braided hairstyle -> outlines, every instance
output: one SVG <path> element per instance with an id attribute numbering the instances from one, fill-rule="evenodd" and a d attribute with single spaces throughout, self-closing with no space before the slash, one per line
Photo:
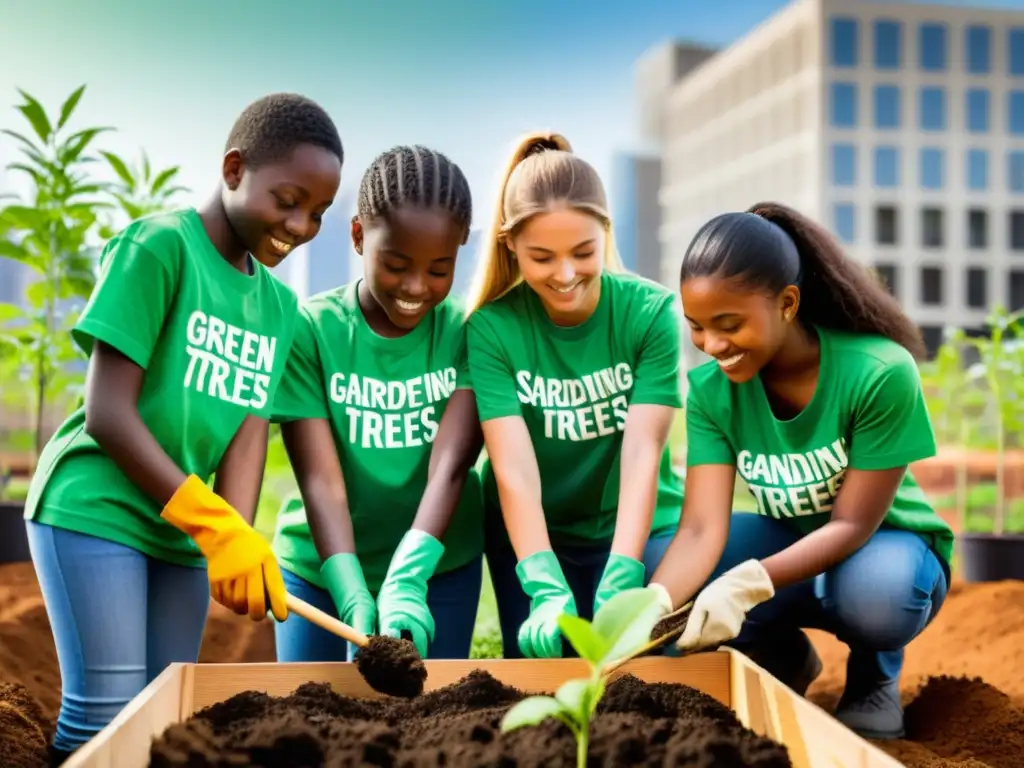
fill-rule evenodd
<path id="1" fill-rule="evenodd" d="M 293 93 L 273 93 L 250 103 L 235 120 L 225 146 L 225 152 L 237 149 L 248 167 L 254 168 L 286 159 L 298 145 L 308 144 L 319 147 L 335 155 L 340 163 L 344 161 L 343 145 L 336 126 L 325 110 L 309 98 Z"/>
<path id="2" fill-rule="evenodd" d="M 398 208 L 408 205 L 424 208 L 437 208 L 448 212 L 468 231 L 472 222 L 472 197 L 468 182 L 461 169 L 444 154 L 420 145 L 394 147 L 378 155 L 365 172 L 359 188 L 357 211 L 364 223 L 387 215 Z"/>

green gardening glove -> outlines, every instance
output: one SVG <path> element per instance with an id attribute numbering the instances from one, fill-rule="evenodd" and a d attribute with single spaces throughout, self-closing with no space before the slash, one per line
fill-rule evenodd
<path id="1" fill-rule="evenodd" d="M 434 639 L 435 623 L 427 604 L 428 582 L 435 570 L 444 552 L 444 546 L 434 537 L 423 531 L 411 529 L 404 536 L 392 557 L 386 577 L 378 595 L 378 605 L 381 634 L 400 638 L 402 630 L 408 630 L 421 657 L 426 658 L 429 644 Z"/>
<path id="2" fill-rule="evenodd" d="M 630 557 L 611 552 L 595 594 L 594 605 L 594 616 L 605 602 L 620 591 L 632 588 L 640 588 L 644 586 L 645 568 L 643 563 Z"/>
<path id="3" fill-rule="evenodd" d="M 562 656 L 562 637 L 557 621 L 562 612 L 577 616 L 577 610 L 573 594 L 565 579 L 562 569 L 553 551 L 548 550 L 538 552 L 523 559 L 517 564 L 516 573 L 525 592 L 531 599 L 530 614 L 518 631 L 518 644 L 523 655 L 528 658 L 557 658 Z"/>
<path id="4" fill-rule="evenodd" d="M 321 566 L 321 575 L 334 602 L 340 620 L 365 635 L 373 635 L 377 621 L 377 611 L 375 602 L 367 587 L 361 566 L 356 555 L 351 553 L 339 553 L 328 558 Z"/>

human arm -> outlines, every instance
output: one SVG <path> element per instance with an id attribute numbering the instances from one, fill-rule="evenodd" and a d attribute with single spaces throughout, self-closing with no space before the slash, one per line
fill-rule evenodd
<path id="1" fill-rule="evenodd" d="M 266 463 L 269 435 L 269 424 L 267 419 L 249 413 L 232 439 L 216 470 L 213 490 L 233 507 L 249 525 L 253 525 L 260 496 Z"/>
<path id="2" fill-rule="evenodd" d="M 206 558 L 210 584 L 239 579 L 252 585 L 253 598 L 247 601 L 247 611 L 255 618 L 265 615 L 264 582 L 271 586 L 271 608 L 279 618 L 288 615 L 281 594 L 276 588 L 281 578 L 269 547 L 236 510 L 194 474 L 188 474 L 167 454 L 143 421 L 137 406 L 144 378 L 177 288 L 177 272 L 181 257 L 174 239 L 158 232 L 148 244 L 119 235 L 104 249 L 99 280 L 73 332 L 74 340 L 91 356 L 86 380 L 85 431 L 135 485 L 162 507 L 161 517 L 191 537 Z M 146 302 L 124 302 L 124 298 L 145 290 Z"/>
<path id="3" fill-rule="evenodd" d="M 615 529 L 608 561 L 595 594 L 594 608 L 595 613 L 604 602 L 620 590 L 642 586 L 645 574 L 642 560 L 658 501 L 659 473 L 672 422 L 682 404 L 679 389 L 680 319 L 673 298 L 666 296 L 645 329 L 639 347 L 632 391 L 620 451 L 620 469 L 619 492 Z"/>
<path id="4" fill-rule="evenodd" d="M 376 606 L 368 589 L 356 551 L 353 527 L 342 466 L 331 422 L 313 315 L 302 309 L 285 372 L 273 402 L 273 419 L 280 423 L 283 442 L 298 486 L 311 536 L 321 562 L 320 573 L 341 620 L 364 634 L 372 634 L 376 625 Z"/>
<path id="5" fill-rule="evenodd" d="M 516 572 L 523 590 L 531 599 L 531 614 L 518 631 L 518 643 L 525 657 L 555 657 L 561 655 L 561 634 L 556 620 L 563 611 L 576 615 L 575 600 L 552 548 L 544 515 L 540 473 L 531 437 L 522 413 L 512 370 L 503 357 L 499 335 L 478 317 L 470 317 L 467 339 L 468 358 L 481 421 L 484 443 L 495 479 L 504 523 L 518 561 Z"/>
<path id="6" fill-rule="evenodd" d="M 884 365 L 866 375 L 860 398 L 853 408 L 848 449 L 849 463 L 834 501 L 829 521 L 785 549 L 764 560 L 763 564 L 777 589 L 809 579 L 842 562 L 864 545 L 879 528 L 889 511 L 910 463 L 934 455 L 936 448 L 934 435 L 924 400 L 917 368 L 908 355 L 906 359 Z"/>
<path id="7" fill-rule="evenodd" d="M 427 484 L 410 531 L 406 533 L 393 555 L 377 600 L 382 634 L 397 636 L 404 630 L 409 632 L 422 657 L 426 657 L 429 643 L 433 640 L 435 625 L 427 603 L 428 582 L 433 575 L 444 553 L 442 540 L 460 500 L 467 476 L 480 453 L 483 441 L 473 390 L 466 388 L 456 390 L 447 403 L 430 456 Z"/>

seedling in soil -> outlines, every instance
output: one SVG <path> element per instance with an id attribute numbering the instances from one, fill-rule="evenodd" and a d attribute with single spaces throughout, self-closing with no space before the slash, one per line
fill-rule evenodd
<path id="1" fill-rule="evenodd" d="M 534 726 L 549 718 L 557 719 L 570 729 L 577 743 L 577 766 L 586 767 L 591 720 L 605 691 L 607 678 L 606 669 L 612 662 L 635 653 L 649 642 L 652 630 L 662 616 L 656 594 L 649 590 L 638 588 L 620 592 L 607 601 L 597 612 L 592 623 L 579 617 L 563 614 L 558 619 L 560 630 L 582 659 L 588 662 L 591 671 L 589 677 L 567 680 L 553 696 L 538 695 L 525 698 L 508 711 L 500 723 L 502 731 L 507 732 L 526 726 Z"/>

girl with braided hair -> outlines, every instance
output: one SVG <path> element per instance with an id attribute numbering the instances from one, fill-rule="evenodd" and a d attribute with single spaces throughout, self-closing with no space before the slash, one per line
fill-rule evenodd
<path id="1" fill-rule="evenodd" d="M 467 240 L 472 218 L 472 195 L 461 169 L 443 154 L 422 146 L 400 146 L 380 154 L 364 173 L 351 229 L 354 246 L 365 262 L 363 278 L 312 297 L 301 308 L 302 317 L 274 409 L 301 493 L 283 506 L 273 544 L 289 591 L 366 634 L 409 635 L 423 658 L 468 658 L 477 609 L 482 573 L 482 532 L 479 479 L 473 467 L 482 445 L 474 395 L 465 369 L 464 308 L 450 293 L 459 249 Z M 351 657 L 355 649 L 296 615 L 275 627 L 279 661 L 338 661 Z"/>

